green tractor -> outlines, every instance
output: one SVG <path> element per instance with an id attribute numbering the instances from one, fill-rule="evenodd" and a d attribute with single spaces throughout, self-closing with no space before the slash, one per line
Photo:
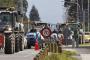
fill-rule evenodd
<path id="1" fill-rule="evenodd" d="M 22 27 L 20 23 L 19 23 L 18 27 L 16 26 L 18 22 L 18 20 L 19 12 L 14 10 L 15 9 L 11 8 L 1 7 L 0 10 L 0 36 L 2 35 L 3 37 L 2 41 L 3 41 L 2 49 L 3 47 L 4 49 L 5 54 L 11 54 L 15 52 L 17 52 L 21 50 L 21 52 L 24 48 L 23 40 L 24 38 L 23 39 L 24 35 L 24 31 L 22 31 Z M 1 38 L 2 37 L 0 37 L 0 38 Z"/>

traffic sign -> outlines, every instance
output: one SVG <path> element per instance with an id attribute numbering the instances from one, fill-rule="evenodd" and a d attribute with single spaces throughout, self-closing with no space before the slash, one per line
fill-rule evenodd
<path id="1" fill-rule="evenodd" d="M 50 28 L 46 27 L 44 27 L 40 32 L 43 37 L 46 38 L 50 37 L 51 36 L 51 32 Z"/>

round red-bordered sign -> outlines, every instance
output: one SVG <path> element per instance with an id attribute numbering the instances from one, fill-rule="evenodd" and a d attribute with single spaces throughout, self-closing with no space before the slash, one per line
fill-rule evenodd
<path id="1" fill-rule="evenodd" d="M 51 32 L 50 28 L 46 27 L 44 27 L 40 32 L 43 37 L 46 38 L 50 37 L 51 36 Z"/>

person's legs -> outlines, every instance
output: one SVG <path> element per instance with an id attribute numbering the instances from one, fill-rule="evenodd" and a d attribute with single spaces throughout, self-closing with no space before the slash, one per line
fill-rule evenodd
<path id="1" fill-rule="evenodd" d="M 64 44 L 67 45 L 68 45 L 67 38 L 64 39 Z"/>
<path id="2" fill-rule="evenodd" d="M 75 38 L 76 46 L 77 49 L 79 46 L 79 39 L 77 38 Z"/>
<path id="3" fill-rule="evenodd" d="M 76 48 L 80 47 L 79 46 L 79 40 L 77 38 L 76 43 Z"/>
<path id="4" fill-rule="evenodd" d="M 72 39 L 72 48 L 76 47 L 75 46 L 75 39 Z"/>

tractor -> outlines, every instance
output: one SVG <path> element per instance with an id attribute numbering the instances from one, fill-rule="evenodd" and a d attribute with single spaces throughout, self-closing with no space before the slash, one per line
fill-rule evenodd
<path id="1" fill-rule="evenodd" d="M 16 52 L 19 52 L 21 49 L 21 52 L 24 48 L 24 43 L 23 45 L 24 41 L 24 37 L 23 39 L 24 35 L 24 31 L 23 24 L 22 22 L 19 22 L 19 18 L 20 20 L 19 16 L 21 16 L 19 11 L 17 11 L 13 8 L 15 7 L 0 7 L 0 48 L 3 48 L 4 49 L 4 53 L 7 54 L 12 54 Z"/>

